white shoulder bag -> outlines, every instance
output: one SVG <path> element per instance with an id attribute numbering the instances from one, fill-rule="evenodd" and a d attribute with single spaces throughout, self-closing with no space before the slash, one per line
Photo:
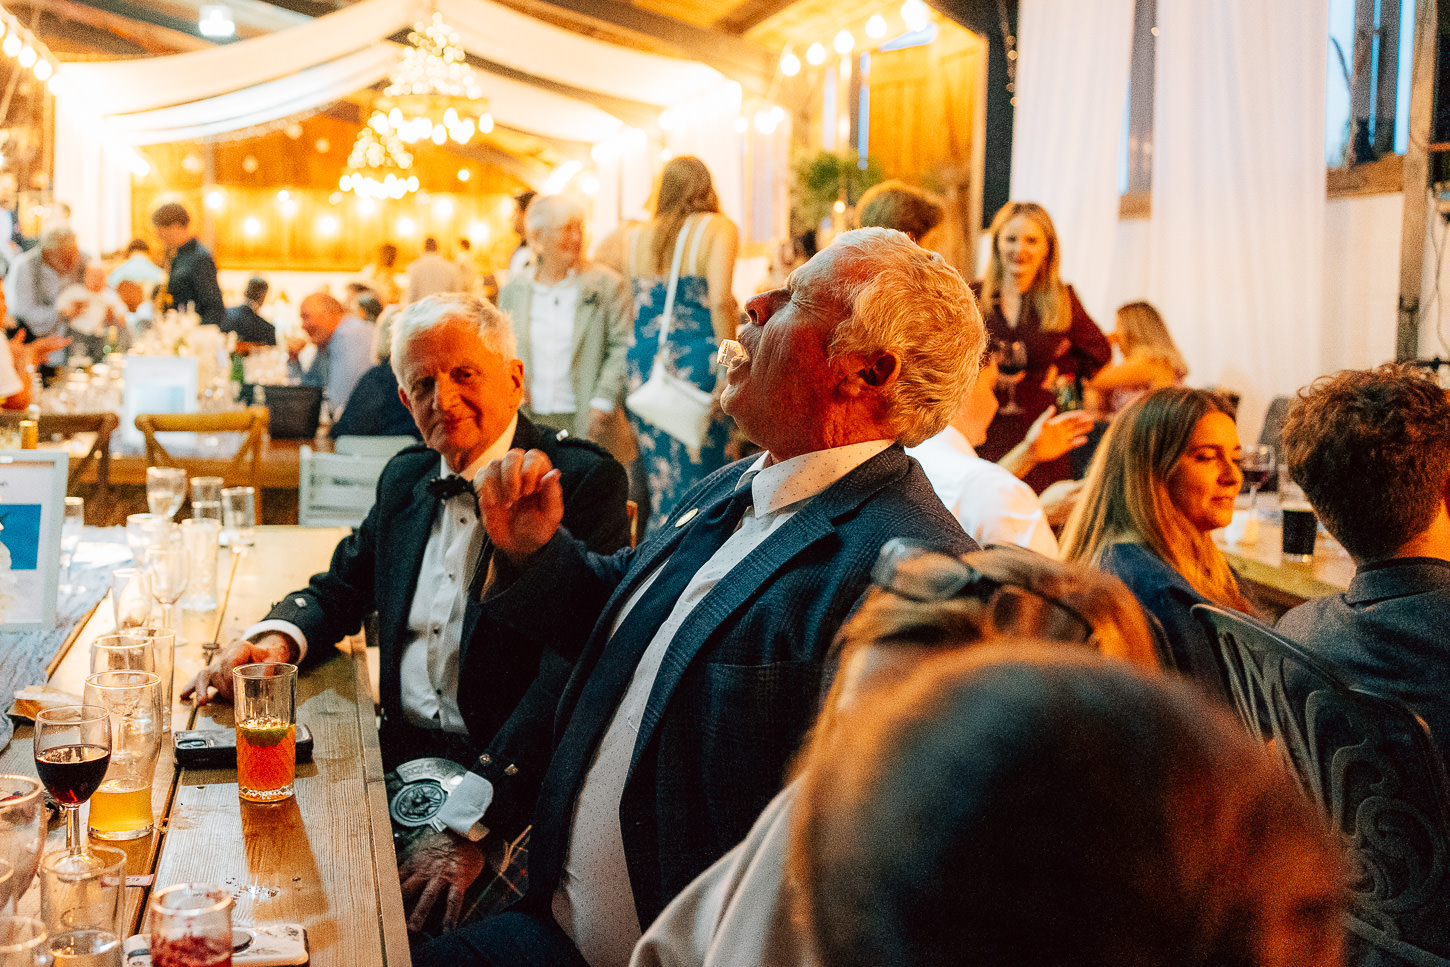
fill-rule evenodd
<path id="1" fill-rule="evenodd" d="M 660 326 L 659 343 L 650 375 L 640 387 L 626 397 L 626 407 L 637 416 L 683 444 L 695 455 L 702 444 L 708 429 L 713 395 L 671 371 L 666 362 L 669 332 L 672 326 L 674 306 L 683 255 L 694 217 L 692 216 L 680 229 L 674 251 Z"/>

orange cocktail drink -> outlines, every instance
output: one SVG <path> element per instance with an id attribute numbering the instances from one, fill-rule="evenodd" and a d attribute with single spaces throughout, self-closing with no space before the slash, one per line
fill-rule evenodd
<path id="1" fill-rule="evenodd" d="M 264 803 L 281 801 L 293 797 L 296 759 L 295 740 L 295 706 L 296 666 L 283 663 L 260 663 L 240 666 L 233 671 L 236 704 L 238 783 L 240 797 L 245 800 Z"/>

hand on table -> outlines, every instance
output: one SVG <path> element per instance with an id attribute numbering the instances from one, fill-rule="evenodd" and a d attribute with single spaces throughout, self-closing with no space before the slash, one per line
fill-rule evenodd
<path id="1" fill-rule="evenodd" d="M 245 639 L 235 640 L 216 656 L 181 693 L 181 700 L 186 701 L 195 696 L 195 705 L 206 705 L 212 698 L 228 702 L 233 700 L 232 670 L 241 665 L 257 662 L 291 662 L 296 648 L 286 636 L 274 632 L 263 635 L 256 643 Z"/>
<path id="2" fill-rule="evenodd" d="M 542 451 L 514 449 L 488 465 L 480 475 L 477 486 L 480 516 L 494 545 L 518 567 L 550 540 L 562 521 L 563 505 L 560 473 Z"/>
<path id="3" fill-rule="evenodd" d="M 484 869 L 484 856 L 480 846 L 450 832 L 429 832 L 414 842 L 398 867 L 405 908 L 409 908 L 408 926 L 410 931 L 422 931 L 440 896 L 445 902 L 442 926 L 445 931 L 455 928 L 461 915 L 466 892 Z"/>

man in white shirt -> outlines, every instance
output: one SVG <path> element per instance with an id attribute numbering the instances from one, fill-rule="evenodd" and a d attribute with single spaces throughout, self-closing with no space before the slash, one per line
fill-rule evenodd
<path id="1" fill-rule="evenodd" d="M 963 397 L 950 424 L 938 434 L 906 452 L 919 461 L 938 496 L 970 536 L 981 545 L 1010 543 L 1025 547 L 1051 557 L 1057 557 L 1057 543 L 1037 497 L 1030 486 L 999 465 L 976 456 L 974 447 L 983 443 L 998 406 L 994 389 L 997 375 L 997 358 L 991 356 L 984 364 L 974 385 Z"/>
<path id="2" fill-rule="evenodd" d="M 484 821 L 503 829 L 512 808 L 533 824 L 527 896 L 510 911 L 436 938 L 413 955 L 418 967 L 514 964 L 624 967 L 642 929 L 680 889 L 739 840 L 776 791 L 815 712 L 835 631 L 863 592 L 881 546 L 892 536 L 914 537 L 954 553 L 975 548 L 902 448 L 940 431 L 976 371 L 986 337 L 975 301 L 958 273 L 899 233 L 870 228 L 846 233 L 776 290 L 755 297 L 739 338 L 750 358 L 731 369 L 721 403 L 765 453 L 722 469 L 701 484 L 638 550 L 607 558 L 589 554 L 559 523 L 559 491 L 546 457 L 513 451 L 484 470 L 480 498 L 488 533 L 501 554 L 485 608 L 504 626 L 526 625 L 584 649 L 557 711 L 556 745 L 547 761 L 514 757 L 514 739 L 550 724 L 513 720 L 453 795 L 491 800 Z M 450 893 L 461 885 L 455 865 L 404 863 L 405 885 L 431 873 Z"/>
<path id="3" fill-rule="evenodd" d="M 436 237 L 425 237 L 423 254 L 409 266 L 407 277 L 406 299 L 410 303 L 435 294 L 463 292 L 465 288 L 458 267 L 440 254 Z"/>
<path id="4" fill-rule="evenodd" d="M 230 669 L 248 661 L 288 661 L 313 664 L 331 655 L 336 641 L 357 632 L 365 615 L 377 611 L 381 665 L 382 741 L 385 765 L 434 754 L 472 763 L 482 745 L 531 688 L 544 687 L 555 695 L 563 681 L 539 683 L 547 641 L 504 632 L 480 617 L 479 592 L 489 560 L 471 483 L 486 463 L 520 445 L 552 453 L 560 462 L 566 517 L 599 552 L 613 551 L 628 542 L 624 469 L 590 443 L 543 435 L 517 412 L 524 376 L 507 318 L 491 305 L 470 296 L 433 297 L 411 305 L 394 321 L 392 362 L 401 395 L 426 443 L 404 449 L 387 464 L 378 484 L 378 501 L 358 529 L 338 545 L 329 571 L 314 576 L 307 587 L 289 594 L 202 673 L 196 685 L 230 696 Z M 549 662 L 567 671 L 568 655 Z"/>
<path id="5" fill-rule="evenodd" d="M 538 422 L 605 444 L 611 417 L 622 404 L 628 346 L 632 331 L 632 309 L 627 282 L 611 268 L 583 262 L 585 212 L 581 204 L 566 195 L 536 197 L 526 212 L 530 248 L 536 254 L 532 271 L 513 277 L 499 293 L 499 307 L 512 318 L 528 380 L 524 412 Z"/>
<path id="6" fill-rule="evenodd" d="M 36 247 L 22 254 L 11 263 L 4 282 L 5 294 L 13 317 L 25 330 L 29 339 L 47 335 L 65 336 L 64 324 L 59 311 L 58 298 L 61 291 L 71 284 L 81 281 L 86 260 L 79 250 L 74 230 L 63 224 L 49 227 L 42 234 Z M 60 363 L 59 355 L 52 353 L 48 362 Z"/>

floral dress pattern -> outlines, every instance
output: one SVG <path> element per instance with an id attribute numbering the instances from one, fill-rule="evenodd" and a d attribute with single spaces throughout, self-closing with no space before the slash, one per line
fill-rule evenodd
<path id="1" fill-rule="evenodd" d="M 685 491 L 727 462 L 724 451 L 729 438 L 728 421 L 713 420 L 698 453 L 692 453 L 684 444 L 630 412 L 651 496 L 651 527 L 668 517 Z M 710 307 L 708 283 L 704 277 L 682 274 L 677 283 L 673 320 L 666 342 L 667 364 L 672 372 L 710 393 L 716 385 L 714 358 L 717 348 Z M 658 351 L 661 319 L 663 315 L 668 279 L 633 276 L 635 331 L 627 356 L 628 392 L 638 389 L 648 378 Z"/>

